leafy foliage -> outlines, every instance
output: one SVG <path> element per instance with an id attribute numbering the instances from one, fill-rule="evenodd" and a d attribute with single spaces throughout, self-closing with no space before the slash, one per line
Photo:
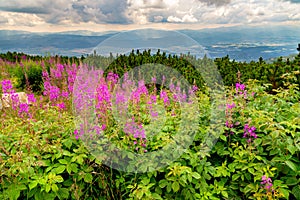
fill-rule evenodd
<path id="1" fill-rule="evenodd" d="M 287 63 L 279 60 L 272 64 L 267 64 L 262 61 L 247 63 L 238 63 L 227 58 L 215 59 L 226 86 L 226 118 L 227 122 L 224 127 L 219 139 L 210 152 L 203 151 L 202 143 L 204 135 L 209 131 L 211 102 L 209 94 L 204 91 L 198 91 L 197 96 L 201 115 L 199 119 L 199 127 L 193 142 L 189 149 L 179 158 L 168 166 L 154 172 L 136 173 L 127 173 L 115 170 L 104 165 L 95 158 L 86 148 L 82 141 L 75 138 L 74 133 L 74 117 L 70 107 L 71 97 L 67 96 L 55 98 L 51 101 L 49 96 L 36 94 L 37 100 L 28 111 L 30 117 L 24 117 L 12 108 L 6 108 L 0 111 L 1 118 L 0 125 L 0 199 L 300 199 L 300 123 L 299 60 Z M 48 77 L 44 73 L 43 84 L 47 82 L 51 83 L 50 93 L 55 86 L 63 91 L 71 92 L 65 88 L 73 81 L 72 73 L 67 71 L 78 67 L 74 62 L 74 65 L 48 60 L 43 67 L 41 62 L 23 61 L 28 77 L 32 76 L 35 81 L 29 81 L 32 88 L 41 86 L 39 75 L 41 69 L 48 72 Z M 119 66 L 115 71 L 123 74 L 125 70 L 122 63 L 127 62 L 126 69 L 148 62 L 159 62 L 168 65 L 179 64 L 178 69 L 193 82 L 198 79 L 193 67 L 179 57 L 168 57 L 162 54 L 151 55 L 146 52 L 136 54 L 132 53 L 129 57 L 123 56 L 114 61 L 112 69 Z M 11 79 L 15 88 L 27 83 L 22 78 L 25 74 L 21 67 L 19 62 L 13 63 L 0 61 L 1 80 Z M 175 128 L 166 123 L 166 128 L 159 132 L 160 139 L 151 141 L 149 145 L 155 149 L 167 141 L 169 136 L 173 133 Z M 56 75 L 58 68 L 58 63 L 65 67 L 61 76 Z M 110 134 L 118 134 L 116 126 L 112 125 Z M 67 107 L 59 107 L 57 103 L 65 103 Z M 250 130 L 254 132 L 257 137 L 250 137 Z M 238 71 L 242 74 L 239 78 L 235 75 Z M 204 59 L 198 63 L 210 62 Z M 45 85 L 38 89 L 45 89 Z M 234 84 L 239 83 L 238 88 Z M 174 123 L 171 119 L 168 123 Z"/>

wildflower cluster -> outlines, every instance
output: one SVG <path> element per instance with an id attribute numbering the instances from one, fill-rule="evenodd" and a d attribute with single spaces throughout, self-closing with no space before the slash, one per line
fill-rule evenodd
<path id="1" fill-rule="evenodd" d="M 252 138 L 257 138 L 257 136 L 255 132 L 256 128 L 253 126 L 250 127 L 249 124 L 245 124 L 244 129 L 244 133 L 243 137 L 246 138 L 248 138 L 247 142 L 249 143 L 254 139 Z"/>
<path id="2" fill-rule="evenodd" d="M 264 190 L 265 188 L 268 192 L 271 191 L 273 185 L 272 182 L 271 178 L 268 178 L 264 175 L 263 174 L 262 179 L 261 185 L 265 186 L 264 187 Z"/>

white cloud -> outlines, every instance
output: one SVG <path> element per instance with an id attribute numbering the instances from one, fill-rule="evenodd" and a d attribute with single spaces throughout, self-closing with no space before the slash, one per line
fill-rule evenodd
<path id="1" fill-rule="evenodd" d="M 11 26 L 32 26 L 44 24 L 56 25 L 75 26 L 81 23 L 108 24 L 147 24 L 158 23 L 199 24 L 209 25 L 214 24 L 230 24 L 237 23 L 241 24 L 262 23 L 283 22 L 292 21 L 300 23 L 300 4 L 295 0 L 216 0 L 139 0 L 76 0 L 54 0 L 50 1 L 44 0 L 29 0 L 25 1 L 21 0 L 0 0 L 0 27 Z"/>
<path id="2" fill-rule="evenodd" d="M 21 13 L 4 12 L 0 12 L 0 16 L 2 23 L 12 26 L 35 26 L 44 24 L 44 20 L 36 15 L 35 14 Z"/>
<path id="3" fill-rule="evenodd" d="M 167 19 L 168 22 L 181 22 L 183 21 L 179 18 L 174 16 L 169 16 Z"/>
<path id="4" fill-rule="evenodd" d="M 169 16 L 167 19 L 168 22 L 172 22 L 179 23 L 177 22 L 186 23 L 193 23 L 199 21 L 192 15 L 186 14 L 188 15 L 185 15 L 181 18 L 180 18 L 173 16 Z"/>

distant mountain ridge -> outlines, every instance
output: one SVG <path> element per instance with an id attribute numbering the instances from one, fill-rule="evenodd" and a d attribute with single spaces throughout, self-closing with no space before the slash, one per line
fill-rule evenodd
<path id="1" fill-rule="evenodd" d="M 235 27 L 193 30 L 179 30 L 177 31 L 193 39 L 205 49 L 211 58 L 219 57 L 223 57 L 227 55 L 232 59 L 240 61 L 245 61 L 258 60 L 259 57 L 263 57 L 265 60 L 281 56 L 288 56 L 297 53 L 297 44 L 300 43 L 300 28 L 296 26 L 259 27 L 252 27 L 242 26 Z M 79 56 L 92 53 L 94 48 L 100 43 L 120 32 L 112 31 L 101 32 L 85 31 L 71 31 L 55 33 L 36 33 L 21 31 L 0 30 L 0 52 L 4 53 L 8 51 L 15 52 L 23 52 L 29 54 L 37 54 L 41 55 L 48 54 L 55 54 L 71 56 Z M 187 48 L 182 46 L 182 53 L 187 53 Z M 134 38 L 124 38 L 124 40 L 130 40 L 134 41 Z M 172 38 L 176 44 L 176 38 Z"/>

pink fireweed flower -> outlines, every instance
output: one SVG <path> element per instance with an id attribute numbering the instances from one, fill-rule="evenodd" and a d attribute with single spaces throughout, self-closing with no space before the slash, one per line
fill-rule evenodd
<path id="1" fill-rule="evenodd" d="M 240 83 L 236 83 L 236 93 L 243 94 L 243 93 L 245 89 L 245 85 Z"/>
<path id="2" fill-rule="evenodd" d="M 62 97 L 67 98 L 69 97 L 69 93 L 67 91 L 63 91 L 61 94 Z"/>
<path id="3" fill-rule="evenodd" d="M 79 132 L 76 128 L 74 131 L 74 134 L 77 141 L 79 138 Z"/>
<path id="4" fill-rule="evenodd" d="M 175 86 L 172 82 L 169 86 L 169 88 L 171 92 L 175 92 Z"/>
<path id="5" fill-rule="evenodd" d="M 13 87 L 11 81 L 9 80 L 5 80 L 1 81 L 2 88 L 2 92 L 5 94 L 6 93 L 12 93 L 13 91 L 12 92 Z"/>
<path id="6" fill-rule="evenodd" d="M 139 103 L 140 101 L 141 96 L 144 95 L 148 95 L 148 90 L 146 86 L 145 85 L 143 80 L 140 80 L 138 84 L 138 88 L 136 90 L 132 92 L 132 96 L 131 98 L 135 103 Z"/>
<path id="7" fill-rule="evenodd" d="M 66 107 L 64 102 L 63 102 L 61 103 L 60 103 L 56 105 L 60 110 L 64 110 Z"/>
<path id="8" fill-rule="evenodd" d="M 107 79 L 108 82 L 111 82 L 114 86 L 118 81 L 119 77 L 118 74 L 114 74 L 113 72 L 109 72 L 106 79 Z"/>
<path id="9" fill-rule="evenodd" d="M 27 94 L 28 101 L 29 105 L 31 103 L 36 103 L 36 97 L 35 99 L 34 94 Z"/>
<path id="10" fill-rule="evenodd" d="M 233 124 L 231 123 L 227 120 L 225 124 L 227 126 L 225 127 L 232 128 L 233 128 Z"/>
<path id="11" fill-rule="evenodd" d="M 140 125 L 136 124 L 133 120 L 132 122 L 127 122 L 125 125 L 125 126 L 123 130 L 126 134 L 131 135 L 129 134 L 133 135 L 134 138 L 146 138 L 145 131 L 142 125 Z"/>
<path id="12" fill-rule="evenodd" d="M 50 101 L 53 101 L 58 99 L 60 94 L 60 89 L 56 86 L 51 86 L 50 89 L 49 93 L 51 93 L 49 95 Z"/>
<path id="13" fill-rule="evenodd" d="M 193 92 L 196 92 L 198 89 L 199 88 L 195 85 L 193 85 L 192 88 Z"/>
<path id="14" fill-rule="evenodd" d="M 228 109 L 232 109 L 236 107 L 236 104 L 234 103 L 230 104 L 226 104 L 226 108 Z"/>
<path id="15" fill-rule="evenodd" d="M 158 117 L 158 112 L 154 111 L 151 111 L 151 116 L 154 118 Z"/>
<path id="16" fill-rule="evenodd" d="M 24 103 L 22 103 L 19 105 L 19 109 L 18 113 L 21 118 L 22 116 L 23 118 L 24 114 L 28 114 L 29 110 L 29 108 L 28 104 Z"/>
<path id="17" fill-rule="evenodd" d="M 51 77 L 56 77 L 54 78 L 61 79 L 62 77 L 62 73 L 58 70 L 52 68 L 50 69 L 51 75 Z"/>
<path id="18" fill-rule="evenodd" d="M 269 191 L 273 185 L 272 182 L 271 178 L 267 178 L 264 174 L 262 177 L 262 181 L 261 184 L 264 185 L 264 188 Z"/>
<path id="19" fill-rule="evenodd" d="M 12 94 L 11 96 L 12 104 L 13 111 L 14 109 L 15 111 L 20 103 L 20 100 L 18 94 L 14 93 L 16 94 Z"/>
<path id="20" fill-rule="evenodd" d="M 101 132 L 101 128 L 100 127 L 96 125 L 97 126 L 94 126 L 93 130 L 95 131 L 98 136 Z"/>
<path id="21" fill-rule="evenodd" d="M 164 101 L 164 105 L 167 106 L 171 105 L 170 104 L 170 102 L 166 91 L 162 90 L 160 94 L 160 98 Z"/>
<path id="22" fill-rule="evenodd" d="M 155 104 L 156 104 L 157 100 L 157 96 L 155 95 L 150 95 L 151 102 Z"/>
<path id="23" fill-rule="evenodd" d="M 107 129 L 105 128 L 107 128 L 105 124 L 102 124 L 101 129 L 103 131 Z"/>
<path id="24" fill-rule="evenodd" d="M 151 80 L 153 84 L 156 84 L 156 80 L 157 82 L 156 77 L 152 77 Z"/>
<path id="25" fill-rule="evenodd" d="M 246 138 L 248 138 L 247 142 L 249 143 L 251 142 L 253 138 L 257 138 L 257 136 L 255 132 L 256 128 L 254 126 L 250 127 L 249 124 L 245 124 L 244 129 L 244 133 L 243 137 Z"/>

